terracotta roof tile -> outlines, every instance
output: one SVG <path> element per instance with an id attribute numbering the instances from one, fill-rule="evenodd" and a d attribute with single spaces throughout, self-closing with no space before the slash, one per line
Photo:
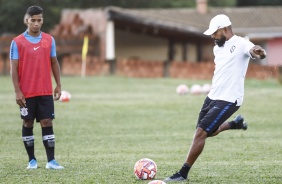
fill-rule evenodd
<path id="1" fill-rule="evenodd" d="M 226 14 L 230 19 L 232 23 L 233 29 L 235 33 L 243 35 L 256 34 L 282 34 L 282 22 L 280 17 L 282 17 L 282 7 L 278 6 L 279 7 L 255 7 L 233 8 L 209 8 L 207 14 L 204 15 L 197 13 L 196 9 L 187 8 L 185 9 L 131 9 L 113 8 L 109 7 L 109 9 L 114 11 L 128 16 L 141 18 L 147 21 L 163 24 L 167 26 L 175 26 L 188 31 L 192 31 L 201 32 L 205 31 L 208 27 L 210 19 L 218 14 Z"/>
<path id="2" fill-rule="evenodd" d="M 205 36 L 202 33 L 208 28 L 211 18 L 218 14 L 226 14 L 231 20 L 234 33 L 240 35 L 245 36 L 262 38 L 271 37 L 282 37 L 282 6 L 272 7 L 274 6 L 266 7 L 250 7 L 236 8 L 238 7 L 230 8 L 215 8 L 209 7 L 207 14 L 199 14 L 195 8 L 154 9 L 128 9 L 110 6 L 103 9 L 91 9 L 83 10 L 73 9 L 75 10 L 65 9 L 63 12 L 68 15 L 63 15 L 63 19 L 62 22 L 68 22 L 64 19 L 71 17 L 72 13 L 80 12 L 84 15 L 87 11 L 89 15 L 86 18 L 85 22 L 93 21 L 91 17 L 95 15 L 91 12 L 103 11 L 106 13 L 118 15 L 122 19 L 127 18 L 143 25 L 149 25 L 155 27 L 161 26 L 160 27 L 174 30 L 176 29 L 184 32 L 196 34 L 201 36 Z"/>

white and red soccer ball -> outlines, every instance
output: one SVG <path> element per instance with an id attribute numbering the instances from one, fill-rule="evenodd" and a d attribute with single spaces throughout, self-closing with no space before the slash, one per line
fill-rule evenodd
<path id="1" fill-rule="evenodd" d="M 193 84 L 190 89 L 190 93 L 193 95 L 200 95 L 202 92 L 202 86 L 198 84 Z"/>
<path id="2" fill-rule="evenodd" d="M 134 166 L 134 173 L 137 178 L 143 180 L 151 180 L 155 178 L 157 171 L 157 167 L 156 163 L 152 160 L 148 158 L 144 158 L 137 161 Z"/>
<path id="3" fill-rule="evenodd" d="M 211 89 L 211 85 L 207 83 L 203 85 L 202 88 L 202 93 L 204 94 L 208 94 L 209 93 Z"/>
<path id="4" fill-rule="evenodd" d="M 188 86 L 184 84 L 181 84 L 177 86 L 176 91 L 178 95 L 186 95 L 189 91 L 189 90 Z"/>
<path id="5" fill-rule="evenodd" d="M 64 102 L 69 102 L 71 98 L 71 96 L 70 92 L 66 91 L 61 91 L 61 97 L 60 95 L 59 101 Z"/>

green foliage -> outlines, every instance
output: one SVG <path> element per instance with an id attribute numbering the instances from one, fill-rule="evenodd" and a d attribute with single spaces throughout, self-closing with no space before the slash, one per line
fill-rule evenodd
<path id="1" fill-rule="evenodd" d="M 272 1 L 268 0 L 237 0 L 237 4 L 235 5 L 240 6 L 275 6 L 280 5 L 281 7 L 282 3 L 282 0 L 270 0 Z"/>
<path id="2" fill-rule="evenodd" d="M 189 94 L 185 96 L 178 96 L 175 91 L 176 86 L 182 82 L 190 86 L 195 83 L 203 84 L 211 81 L 203 81 L 179 79 L 145 79 L 114 77 L 87 77 L 83 79 L 79 77 L 62 77 L 63 90 L 71 91 L 72 97 L 70 103 L 55 102 L 56 118 L 54 122 L 54 129 L 56 137 L 56 160 L 66 168 L 60 171 L 45 170 L 46 159 L 45 152 L 42 142 L 40 125 L 36 123 L 34 129 L 36 154 L 39 166 L 38 170 L 26 170 L 28 159 L 21 138 L 21 122 L 18 108 L 15 101 L 13 86 L 10 78 L 1 76 L 0 81 L 1 118 L 0 151 L 1 158 L 0 171 L 0 183 L 11 184 L 41 183 L 96 184 L 147 184 L 147 181 L 138 181 L 133 174 L 133 167 L 136 161 L 141 158 L 148 157 L 154 160 L 158 167 L 157 179 L 164 179 L 179 169 L 183 163 L 193 136 L 199 110 L 206 95 L 193 96 Z M 281 121 L 282 117 L 280 103 L 282 98 L 281 87 L 275 80 L 268 81 L 246 80 L 246 87 L 245 102 L 236 114 L 242 114 L 249 124 L 249 129 L 245 131 L 226 131 L 216 137 L 208 138 L 204 151 L 192 168 L 189 177 L 189 184 L 199 183 L 204 184 L 216 183 L 231 184 L 245 183 L 252 184 L 281 184 L 282 162 Z"/>
<path id="3" fill-rule="evenodd" d="M 4 26 L 0 26 L 0 34 L 5 33 L 13 33 L 18 34 L 22 32 L 26 29 L 26 25 L 24 25 L 23 21 L 26 10 L 29 6 L 36 5 L 42 6 L 44 10 L 43 14 L 44 18 L 44 25 L 42 29 L 47 32 L 52 28 L 54 27 L 54 24 L 58 23 L 60 19 L 60 11 L 61 10 L 56 7 L 56 3 L 54 4 L 51 0 L 49 1 L 42 1 L 32 0 L 26 1 L 6 0 L 1 0 L 0 5 L 0 24 Z"/>
<path id="4" fill-rule="evenodd" d="M 25 25 L 23 23 L 23 19 L 26 9 L 30 6 L 35 4 L 43 7 L 44 11 L 44 24 L 42 30 L 47 32 L 52 29 L 55 25 L 59 23 L 60 19 L 60 14 L 61 9 L 66 8 L 97 8 L 109 6 L 116 6 L 126 8 L 166 8 L 189 7 L 195 7 L 195 1 L 179 0 L 173 0 L 175 1 L 167 0 L 133 0 L 135 1 L 129 0 L 85 0 L 81 1 L 65 0 L 24 0 L 20 1 L 16 0 L 0 0 L 0 35 L 4 33 L 11 33 L 18 34 L 22 32 L 26 29 Z"/>
<path id="5" fill-rule="evenodd" d="M 236 0 L 208 0 L 209 6 L 214 7 L 234 7 L 236 4 Z"/>
<path id="6" fill-rule="evenodd" d="M 125 8 L 163 8 L 182 7 L 190 7 L 195 6 L 195 1 L 179 0 L 173 0 L 175 1 L 167 0 L 133 0 L 135 1 L 129 0 L 98 0 L 94 1 L 92 0 L 76 1 L 76 2 L 65 0 L 65 4 L 71 5 L 77 7 L 83 8 L 96 7 L 116 6 L 122 7 Z"/>
<path id="7" fill-rule="evenodd" d="M 0 0 L 0 35 L 4 33 L 11 33 L 18 34 L 24 31 L 26 27 L 23 23 L 23 18 L 26 10 L 29 6 L 34 5 L 39 5 L 43 7 L 44 11 L 44 25 L 42 29 L 47 32 L 52 29 L 55 25 L 59 23 L 60 19 L 60 14 L 61 9 L 68 8 L 97 8 L 111 6 L 116 6 L 126 8 L 188 8 L 195 7 L 196 3 L 196 0 L 130 0 L 83 0 L 79 1 L 69 0 L 7 0 Z M 214 7 L 223 7 L 234 6 L 267 5 L 282 5 L 282 0 L 259 0 L 255 1 L 249 0 L 208 0 L 209 6 Z"/>

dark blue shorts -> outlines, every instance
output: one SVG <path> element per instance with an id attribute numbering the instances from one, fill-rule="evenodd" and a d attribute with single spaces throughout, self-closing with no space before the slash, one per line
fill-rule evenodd
<path id="1" fill-rule="evenodd" d="M 26 98 L 26 107 L 20 108 L 21 116 L 22 119 L 28 120 L 32 120 L 36 119 L 36 122 L 40 122 L 40 120 L 47 119 L 53 119 L 55 118 L 54 109 L 54 101 L 52 95 L 48 96 L 39 96 L 28 98 Z"/>
<path id="2" fill-rule="evenodd" d="M 233 114 L 240 108 L 240 106 L 236 106 L 236 102 L 234 103 L 229 102 L 220 100 L 211 100 L 208 96 L 205 100 L 200 112 L 199 115 L 197 126 L 201 128 L 208 133 L 208 136 L 212 135 L 219 127 L 222 124 Z"/>

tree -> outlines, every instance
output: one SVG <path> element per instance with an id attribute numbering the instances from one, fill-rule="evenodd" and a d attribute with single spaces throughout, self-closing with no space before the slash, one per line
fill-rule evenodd
<path id="1" fill-rule="evenodd" d="M 209 6 L 216 7 L 232 7 L 236 5 L 236 0 L 208 0 Z"/>
<path id="2" fill-rule="evenodd" d="M 60 22 L 61 9 L 68 8 L 78 8 L 82 9 L 87 8 L 98 8 L 110 6 L 116 6 L 124 8 L 190 8 L 196 6 L 196 0 L 19 0 L 0 0 L 0 35 L 4 33 L 13 33 L 18 34 L 22 32 L 26 29 L 25 25 L 23 23 L 23 19 L 26 9 L 30 6 L 35 4 L 43 7 L 44 11 L 44 23 L 43 30 L 47 32 Z M 218 0 L 208 0 L 208 4 L 212 7 L 245 6 L 272 5 L 282 5 L 282 0 Z"/>
<path id="3" fill-rule="evenodd" d="M 59 21 L 60 15 L 60 8 L 55 6 L 57 5 L 56 4 L 52 4 L 52 1 L 38 1 L 40 2 L 33 0 L 28 1 L 14 2 L 17 0 L 0 0 L 0 34 L 5 33 L 18 33 L 23 32 L 26 28 L 26 24 L 25 26 L 23 22 L 24 20 L 24 16 L 27 8 L 32 5 L 38 5 L 43 7 L 44 9 L 44 26 L 47 30 L 48 31 L 54 24 L 54 23 Z"/>
<path id="4" fill-rule="evenodd" d="M 236 6 L 242 7 L 243 6 L 273 6 L 282 5 L 282 0 L 237 0 Z"/>
<path id="5" fill-rule="evenodd" d="M 60 20 L 61 9 L 66 8 L 81 8 L 79 9 L 88 8 L 98 8 L 110 6 L 116 6 L 124 8 L 164 8 L 187 7 L 195 7 L 195 1 L 179 0 L 174 1 L 168 0 L 105 0 L 85 0 L 81 1 L 67 0 L 30 0 L 26 1 L 12 0 L 0 0 L 0 34 L 7 33 L 13 33 L 18 34 L 24 31 L 26 28 L 23 22 L 24 15 L 27 8 L 32 5 L 38 5 L 43 7 L 44 11 L 44 24 L 42 29 L 47 32 L 54 27 L 54 25 L 58 24 Z"/>

